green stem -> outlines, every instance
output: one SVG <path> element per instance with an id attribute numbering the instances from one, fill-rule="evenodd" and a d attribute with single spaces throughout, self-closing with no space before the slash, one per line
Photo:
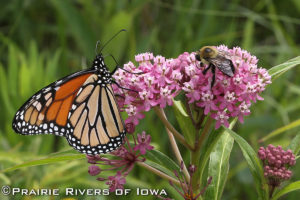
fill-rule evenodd
<path id="1" fill-rule="evenodd" d="M 274 189 L 275 191 L 275 186 L 273 185 L 271 185 L 269 191 L 269 198 L 271 199 L 273 195 Z"/>
<path id="2" fill-rule="evenodd" d="M 203 143 L 208 134 L 211 127 L 211 125 L 213 121 L 214 120 L 210 117 L 209 116 L 206 122 L 202 132 L 200 136 L 199 141 L 198 139 L 195 143 L 195 151 L 199 150 L 200 149 L 201 149 Z"/>
<path id="3" fill-rule="evenodd" d="M 199 189 L 200 184 L 198 172 L 198 170 L 196 170 L 196 171 L 191 178 L 191 180 L 193 192 L 194 193 L 196 194 L 200 188 Z M 200 149 L 196 150 L 198 151 L 191 151 L 191 164 L 197 166 L 198 166 L 199 162 L 200 154 Z"/>
<path id="4" fill-rule="evenodd" d="M 203 144 L 203 143 L 207 137 L 212 124 L 213 120 L 212 118 L 208 117 L 199 139 L 195 141 L 195 147 L 194 151 L 191 151 L 191 164 L 195 165 L 198 169 L 194 174 L 192 178 L 192 184 L 193 192 L 195 193 L 199 193 L 200 189 L 200 174 L 199 165 L 201 152 L 201 148 Z"/>
<path id="5" fill-rule="evenodd" d="M 181 162 L 183 162 L 183 172 L 185 176 L 188 181 L 190 180 L 190 176 L 187 169 L 185 164 L 178 147 L 175 139 L 174 136 L 170 130 L 166 127 L 166 129 L 170 142 L 171 146 L 177 160 L 179 165 L 181 165 Z M 156 107 L 155 109 L 157 109 L 161 116 L 168 122 L 165 114 L 163 109 L 161 108 Z"/>
<path id="6" fill-rule="evenodd" d="M 175 140 L 175 139 L 171 132 L 166 128 L 170 141 L 172 148 L 176 158 L 177 158 L 177 160 L 180 166 L 182 161 L 183 163 L 183 172 L 188 182 L 190 181 L 190 176 L 187 169 L 180 152 Z"/>
<path id="7" fill-rule="evenodd" d="M 160 108 L 158 107 L 154 107 L 154 111 L 155 111 L 157 115 L 163 123 L 167 128 L 174 136 L 178 141 L 182 143 L 185 147 L 191 150 L 193 150 L 193 147 L 188 144 L 185 140 L 183 136 L 173 127 L 162 112 Z"/>

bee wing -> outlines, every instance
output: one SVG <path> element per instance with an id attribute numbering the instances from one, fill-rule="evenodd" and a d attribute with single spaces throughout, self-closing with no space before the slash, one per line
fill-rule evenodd
<path id="1" fill-rule="evenodd" d="M 218 56 L 214 58 L 210 58 L 209 61 L 211 63 L 214 65 L 221 71 L 226 75 L 233 78 L 235 69 L 231 60 L 219 55 Z"/>

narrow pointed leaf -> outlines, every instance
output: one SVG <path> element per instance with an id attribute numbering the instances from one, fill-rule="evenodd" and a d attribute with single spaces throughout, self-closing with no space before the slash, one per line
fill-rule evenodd
<path id="1" fill-rule="evenodd" d="M 190 118 L 186 112 L 183 105 L 182 105 L 181 101 L 175 101 L 174 99 L 173 103 L 174 101 L 173 111 L 174 109 L 175 116 L 180 127 L 181 131 L 184 136 L 184 137 L 188 143 L 188 144 L 192 145 L 194 143 L 195 139 L 195 129 L 192 122 Z"/>
<path id="2" fill-rule="evenodd" d="M 288 193 L 296 190 L 300 190 L 300 181 L 295 181 L 297 182 L 294 182 L 288 185 L 281 189 L 276 193 L 275 194 L 272 198 L 271 200 L 276 200 L 284 195 Z"/>
<path id="3" fill-rule="evenodd" d="M 150 152 L 149 150 L 145 156 L 147 160 L 148 159 L 161 165 L 167 168 L 168 169 L 172 170 L 176 170 L 178 171 L 180 169 L 178 165 L 169 157 L 163 153 L 157 150 L 151 150 Z"/>
<path id="4" fill-rule="evenodd" d="M 289 130 L 300 126 L 300 119 L 296 120 L 290 123 L 275 130 L 270 133 L 258 141 L 261 142 L 265 142 L 265 141 L 278 135 L 283 133 L 284 132 Z"/>
<path id="5" fill-rule="evenodd" d="M 81 159 L 85 158 L 86 156 L 82 154 L 77 154 L 79 155 L 70 155 L 62 156 L 50 157 L 42 159 L 29 161 L 3 170 L 1 171 L 0 172 L 1 173 L 5 172 L 14 171 L 14 170 L 26 167 L 30 167 L 40 165 L 45 165 L 59 162 L 64 161 L 68 161 L 72 160 Z"/>
<path id="6" fill-rule="evenodd" d="M 242 151 L 243 155 L 247 162 L 255 182 L 256 188 L 258 194 L 261 199 L 266 199 L 268 195 L 268 187 L 265 181 L 263 173 L 263 168 L 261 163 L 257 155 L 257 154 L 251 146 L 243 138 L 233 131 L 225 127 L 224 127 L 227 131 L 234 139 L 238 144 L 240 148 Z"/>
<path id="7" fill-rule="evenodd" d="M 200 174 L 200 182 L 204 184 L 206 184 L 206 178 L 203 177 L 203 173 L 204 173 L 207 162 L 209 160 L 211 152 L 213 151 L 217 143 L 220 139 L 220 138 L 226 130 L 222 127 L 217 130 L 210 133 L 206 141 L 204 147 L 200 150 L 203 152 L 200 157 L 199 170 L 198 170 Z M 230 122 L 230 128 L 233 128 L 237 120 L 237 117 Z"/>
<path id="8" fill-rule="evenodd" d="M 291 149 L 296 156 L 299 152 L 300 148 L 300 134 L 299 134 L 295 136 L 288 147 L 287 148 L 287 149 Z"/>
<path id="9" fill-rule="evenodd" d="M 233 145 L 234 141 L 233 137 L 232 137 L 226 132 L 224 132 L 218 141 L 213 152 L 210 155 L 210 160 L 208 170 L 208 177 L 212 176 L 213 177 L 212 182 L 205 193 L 205 199 L 217 200 L 221 198 L 227 178 L 229 170 L 229 160 Z"/>
<path id="10" fill-rule="evenodd" d="M 275 66 L 268 70 L 268 73 L 272 76 L 272 80 L 277 78 L 285 72 L 300 64 L 300 56 L 299 56 L 297 57 L 296 57 L 285 62 L 276 66 Z"/>

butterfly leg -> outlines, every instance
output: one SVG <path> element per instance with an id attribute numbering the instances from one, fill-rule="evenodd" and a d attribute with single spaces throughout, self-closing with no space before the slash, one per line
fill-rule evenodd
<path id="1" fill-rule="evenodd" d="M 120 66 L 112 54 L 109 54 L 109 56 L 111 56 L 115 62 L 116 63 L 116 67 L 115 68 L 111 73 L 112 74 L 114 74 L 117 69 L 120 69 L 128 73 L 133 74 L 143 74 L 143 72 L 135 73 L 129 71 L 124 69 L 121 67 Z"/>
<path id="2" fill-rule="evenodd" d="M 210 64 L 211 68 L 212 68 L 212 72 L 213 76 L 212 76 L 211 89 L 214 85 L 215 81 L 215 66 Z"/>
<path id="3" fill-rule="evenodd" d="M 121 95 L 117 94 L 113 94 L 116 96 L 114 97 L 125 99 L 125 97 Z"/>
<path id="4" fill-rule="evenodd" d="M 111 74 L 114 74 L 117 69 L 120 69 L 128 73 L 133 74 L 140 75 L 145 73 L 143 72 L 134 73 L 124 69 L 121 67 L 117 65 L 113 71 L 112 70 Z"/>
<path id="5" fill-rule="evenodd" d="M 113 81 L 111 82 L 115 84 L 119 87 L 119 88 L 130 91 L 138 93 L 138 91 L 127 88 L 125 88 L 119 85 L 117 82 Z"/>

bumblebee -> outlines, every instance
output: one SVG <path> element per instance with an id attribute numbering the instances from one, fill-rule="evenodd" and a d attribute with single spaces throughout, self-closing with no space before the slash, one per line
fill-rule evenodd
<path id="1" fill-rule="evenodd" d="M 215 71 L 216 67 L 224 74 L 228 76 L 229 77 L 233 77 L 234 75 L 235 69 L 231 60 L 227 58 L 230 56 L 227 53 L 223 51 L 218 51 L 215 47 L 211 46 L 204 46 L 197 52 L 196 53 L 196 59 L 201 62 L 199 66 L 204 67 L 204 63 L 205 64 L 209 66 L 203 70 L 203 74 L 206 74 L 210 67 L 213 75 L 211 84 L 211 88 L 212 88 L 215 82 Z"/>

